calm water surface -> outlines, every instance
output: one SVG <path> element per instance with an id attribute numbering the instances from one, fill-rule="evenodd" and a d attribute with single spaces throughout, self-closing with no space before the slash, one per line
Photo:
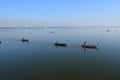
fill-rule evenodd
<path id="1" fill-rule="evenodd" d="M 120 29 L 118 28 L 111 28 L 108 33 L 106 28 L 54 28 L 45 27 L 41 28 L 0 28 L 0 39 L 2 42 L 2 44 L 0 44 L 0 80 L 120 80 Z M 98 49 L 99 50 L 93 49 L 82 49 L 81 46 L 86 40 L 88 44 L 97 45 Z M 58 47 L 54 46 L 55 41 L 66 43 L 69 46 L 65 47 Z M 22 42 L 19 40 L 23 37 L 29 39 L 29 42 Z M 54 33 L 49 33 L 52 32 Z"/>

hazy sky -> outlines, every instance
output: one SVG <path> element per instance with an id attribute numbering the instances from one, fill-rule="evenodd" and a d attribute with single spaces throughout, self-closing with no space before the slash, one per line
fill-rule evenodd
<path id="1" fill-rule="evenodd" d="M 0 0 L 0 27 L 2 27 L 7 26 L 5 27 L 14 26 L 93 26 L 91 25 L 98 26 L 105 26 L 103 25 L 110 26 L 119 26 L 120 24 L 120 0 Z"/>

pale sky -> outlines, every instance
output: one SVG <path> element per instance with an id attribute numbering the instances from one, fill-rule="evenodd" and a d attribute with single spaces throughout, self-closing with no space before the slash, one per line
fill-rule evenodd
<path id="1" fill-rule="evenodd" d="M 120 24 L 120 0 L 0 0 L 0 27 L 6 27 L 17 26 L 15 27 L 22 26 L 119 26 Z"/>

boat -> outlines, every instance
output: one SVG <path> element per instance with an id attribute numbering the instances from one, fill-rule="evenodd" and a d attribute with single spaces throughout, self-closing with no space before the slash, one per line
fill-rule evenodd
<path id="1" fill-rule="evenodd" d="M 61 43 L 55 42 L 54 45 L 58 47 L 59 46 L 63 47 L 67 47 L 67 44 L 63 43 Z"/>
<path id="2" fill-rule="evenodd" d="M 28 42 L 30 40 L 22 38 L 21 41 L 24 42 Z"/>
<path id="3" fill-rule="evenodd" d="M 84 45 L 83 43 L 82 48 L 89 48 L 94 49 L 98 49 L 96 45 L 89 45 L 85 44 L 88 42 L 84 42 Z"/>
<path id="4" fill-rule="evenodd" d="M 3 41 L 0 41 L 0 45 L 2 42 Z"/>
<path id="5" fill-rule="evenodd" d="M 48 33 L 55 33 L 51 31 L 51 32 Z"/>

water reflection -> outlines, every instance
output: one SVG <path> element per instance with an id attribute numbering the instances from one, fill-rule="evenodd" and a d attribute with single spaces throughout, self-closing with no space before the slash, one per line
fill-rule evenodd
<path id="1" fill-rule="evenodd" d="M 120 53 L 120 47 L 119 43 L 120 39 L 120 33 L 119 31 L 115 32 L 113 31 L 108 33 L 106 32 L 106 28 L 14 28 L 10 29 L 10 28 L 6 30 L 4 29 L 0 30 L 0 39 L 3 43 L 0 47 L 0 65 L 1 63 L 0 70 L 0 80 L 10 80 L 8 79 L 15 80 L 120 80 L 119 73 L 120 75 L 120 68 L 119 70 L 120 64 Z M 27 44 L 26 42 L 25 44 L 20 42 L 20 39 L 23 37 L 28 39 L 31 41 Z M 83 47 L 83 49 L 81 44 L 87 40 L 87 43 L 88 41 L 87 47 Z M 92 48 L 86 48 L 91 46 L 88 46 L 92 44 L 98 47 L 97 48 L 98 49 Z M 54 34 L 50 34 L 49 31 L 55 32 Z M 67 45 L 67 49 L 66 47 L 60 44 L 64 44 L 63 43 Z M 60 41 L 55 45 L 54 41 Z M 101 43 L 99 44 L 101 45 L 97 46 L 97 42 Z M 64 47 L 58 49 L 55 47 Z M 110 30 L 114 30 L 116 29 L 112 29 Z M 99 54 L 95 54 L 99 52 Z"/>
<path id="2" fill-rule="evenodd" d="M 91 49 L 91 50 L 95 50 L 95 51 L 99 52 L 99 49 L 97 48 L 84 48 L 83 49 L 85 53 L 88 49 L 88 51 Z"/>

